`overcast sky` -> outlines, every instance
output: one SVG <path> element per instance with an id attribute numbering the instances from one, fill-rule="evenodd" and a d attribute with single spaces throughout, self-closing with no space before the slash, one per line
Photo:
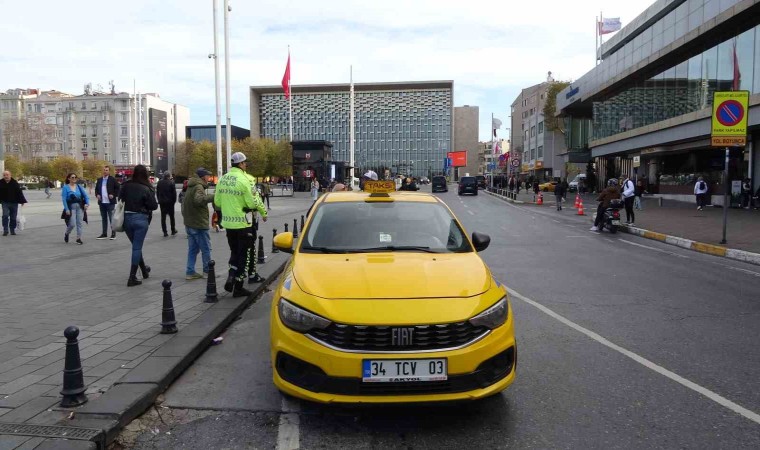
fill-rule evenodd
<path id="1" fill-rule="evenodd" d="M 575 80 L 594 66 L 594 20 L 602 9 L 605 17 L 621 17 L 624 26 L 649 6 L 651 1 L 591 0 L 572 2 L 565 0 L 496 1 L 396 0 L 372 1 L 348 0 L 231 0 L 230 33 L 232 124 L 250 128 L 248 85 L 279 85 L 285 68 L 288 43 L 291 47 L 293 85 L 349 82 L 349 65 L 354 65 L 354 82 L 455 80 L 455 104 L 480 106 L 480 138 L 488 140 L 491 113 L 508 125 L 509 107 L 522 88 L 541 82 L 551 70 L 556 79 Z M 38 0 L 0 0 L 0 92 L 12 88 L 56 89 L 79 96 L 88 81 L 107 89 L 109 80 L 114 80 L 118 91 L 132 91 L 134 78 L 138 91 L 159 93 L 164 99 L 190 107 L 192 125 L 215 124 L 213 60 L 212 0 L 132 0 L 125 2 Z M 219 0 L 220 50 L 220 75 L 223 80 L 222 0 Z M 222 115 L 224 123 L 224 88 L 222 84 Z M 504 128 L 499 136 L 508 137 Z"/>

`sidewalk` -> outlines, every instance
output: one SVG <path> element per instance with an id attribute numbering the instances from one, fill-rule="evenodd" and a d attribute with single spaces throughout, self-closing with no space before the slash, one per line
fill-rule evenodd
<path id="1" fill-rule="evenodd" d="M 728 209 L 728 225 L 726 235 L 727 245 L 720 244 L 723 234 L 723 208 L 707 207 L 701 211 L 697 211 L 696 204 L 671 200 L 663 200 L 661 207 L 657 198 L 644 196 L 643 201 L 643 211 L 635 211 L 635 226 L 630 228 L 624 227 L 624 231 L 661 241 L 682 239 L 695 242 L 698 247 L 702 244 L 760 254 L 760 240 L 757 236 L 757 230 L 760 230 L 760 211 L 732 208 Z M 554 211 L 557 206 L 553 192 L 543 192 L 544 202 L 542 206 L 536 205 L 533 193 L 522 191 L 517 196 L 518 204 L 521 200 L 526 207 L 544 208 L 548 211 Z M 583 194 L 583 203 L 586 215 L 584 220 L 590 223 L 596 208 L 596 194 Z M 563 203 L 563 216 L 568 211 L 575 211 L 575 193 L 570 191 L 567 195 L 567 202 Z M 625 210 L 620 210 L 621 218 L 625 223 Z M 681 245 L 693 249 L 696 245 Z M 712 250 L 705 252 L 715 254 Z"/>
<path id="2" fill-rule="evenodd" d="M 234 299 L 222 289 L 229 254 L 225 233 L 211 233 L 212 256 L 217 262 L 217 290 L 220 296 L 217 304 L 204 303 L 206 280 L 185 281 L 184 277 L 187 243 L 177 204 L 178 236 L 162 237 L 159 213 L 154 216 L 144 247 L 145 261 L 152 267 L 151 276 L 140 286 L 127 288 L 130 247 L 125 235 L 119 232 L 115 241 L 93 239 L 100 233 L 100 218 L 95 207 L 83 236 L 84 246 L 63 243 L 63 229 L 58 198 L 44 199 L 44 194 L 31 192 L 29 205 L 23 209 L 29 227 L 17 236 L 0 237 L 0 290 L 0 448 L 37 448 L 46 438 L 81 435 L 82 441 L 51 441 L 49 449 L 79 443 L 74 448 L 90 448 L 90 439 L 101 445 L 121 426 L 152 403 L 156 396 L 198 356 L 214 337 L 246 308 L 252 299 Z M 281 270 L 290 255 L 284 253 L 271 254 L 272 228 L 283 231 L 283 224 L 288 223 L 290 229 L 311 204 L 307 194 L 296 193 L 296 197 L 272 199 L 268 223 L 260 222 L 267 262 L 260 266 L 260 273 L 271 281 Z M 89 403 L 77 408 L 73 419 L 68 419 L 70 411 L 58 407 L 62 387 L 65 339 L 62 331 L 69 325 L 80 327 L 79 345 Z M 179 334 L 161 335 L 162 280 L 170 279 Z M 59 427 L 31 427 L 27 425 L 55 425 Z M 264 285 L 254 285 L 261 291 Z"/>

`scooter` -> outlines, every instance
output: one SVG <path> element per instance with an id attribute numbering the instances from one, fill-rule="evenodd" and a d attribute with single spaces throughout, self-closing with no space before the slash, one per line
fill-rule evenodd
<path id="1" fill-rule="evenodd" d="M 610 201 L 610 205 L 605 210 L 603 214 L 603 219 L 599 227 L 600 233 L 605 228 L 607 228 L 611 234 L 616 234 L 621 223 L 620 218 L 620 209 L 623 208 L 623 201 L 616 199 Z"/>

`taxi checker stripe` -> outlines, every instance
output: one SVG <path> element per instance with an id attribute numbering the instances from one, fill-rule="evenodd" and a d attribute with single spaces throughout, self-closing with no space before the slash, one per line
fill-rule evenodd
<path id="1" fill-rule="evenodd" d="M 551 317 L 583 334 L 601 344 L 624 355 L 642 365 L 700 394 L 734 412 L 760 425 L 760 414 L 743 407 L 712 391 L 678 375 L 651 361 L 608 340 L 600 335 L 573 322 L 543 305 L 520 294 L 512 289 L 507 289 L 511 296 L 519 299 L 528 304 L 533 306 Z"/>

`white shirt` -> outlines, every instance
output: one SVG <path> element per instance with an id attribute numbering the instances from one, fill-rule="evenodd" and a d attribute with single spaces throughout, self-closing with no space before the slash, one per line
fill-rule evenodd
<path id="1" fill-rule="evenodd" d="M 700 184 L 703 182 L 697 181 L 695 184 L 694 193 L 697 194 L 704 194 L 706 193 L 708 189 L 707 190 L 708 187 L 706 182 L 704 182 L 704 189 L 700 189 Z"/>
<path id="2" fill-rule="evenodd" d="M 101 188 L 101 203 L 104 204 L 110 204 L 110 201 L 107 190 L 107 183 L 108 177 L 103 176 L 105 177 L 102 177 Z"/>

